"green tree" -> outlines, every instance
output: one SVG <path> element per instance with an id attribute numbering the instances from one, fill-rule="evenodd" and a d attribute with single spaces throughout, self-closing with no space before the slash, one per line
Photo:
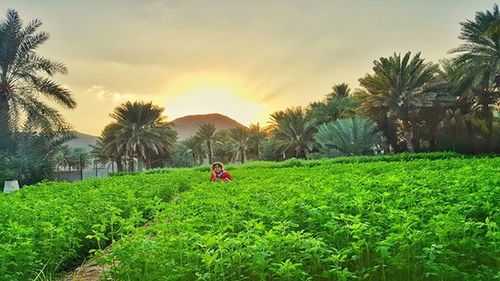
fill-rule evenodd
<path id="1" fill-rule="evenodd" d="M 207 152 L 208 158 L 209 163 L 214 163 L 212 162 L 213 158 L 213 144 L 215 140 L 216 130 L 216 128 L 214 124 L 204 124 L 199 127 L 199 128 L 196 134 L 196 136 L 204 142 L 205 142 L 207 148 Z"/>
<path id="2" fill-rule="evenodd" d="M 177 138 L 177 134 L 170 126 L 163 115 L 164 108 L 159 106 L 154 105 L 150 102 L 126 102 L 116 108 L 110 116 L 116 121 L 106 127 L 104 133 L 107 138 L 103 138 L 105 150 L 109 153 L 116 153 L 116 157 L 126 156 L 129 161 L 129 169 L 133 170 L 132 158 L 137 157 L 140 163 L 145 163 L 147 169 L 152 168 L 155 160 L 159 157 L 162 158 L 167 158 L 173 150 L 173 146 Z"/>
<path id="3" fill-rule="evenodd" d="M 99 163 L 105 164 L 109 162 L 116 163 L 118 172 L 124 171 L 124 165 L 125 157 L 126 153 L 125 146 L 121 145 L 120 132 L 120 127 L 113 123 L 106 126 L 101 133 L 95 144 L 91 146 L 92 148 L 91 155 L 96 158 Z"/>
<path id="4" fill-rule="evenodd" d="M 229 130 L 221 130 L 216 133 L 214 137 L 213 146 L 213 160 L 225 163 L 229 163 L 234 161 L 235 157 L 238 154 L 237 149 L 235 153 L 235 146 L 234 141 L 231 137 L 231 134 Z"/>
<path id="5" fill-rule="evenodd" d="M 249 133 L 248 142 L 248 156 L 253 159 L 261 159 L 262 153 L 262 142 L 266 140 L 268 134 L 267 133 L 265 129 L 261 127 L 259 123 L 255 124 L 250 124 L 248 128 L 248 135 Z"/>
<path id="6" fill-rule="evenodd" d="M 24 26 L 16 10 L 8 10 L 5 18 L 0 23 L 0 150 L 12 149 L 12 135 L 19 128 L 22 115 L 31 121 L 30 122 L 44 128 L 52 128 L 56 130 L 67 127 L 60 113 L 46 103 L 42 98 L 53 101 L 66 108 L 71 109 L 75 107 L 76 103 L 71 96 L 68 90 L 50 78 L 58 73 L 67 74 L 67 69 L 62 63 L 50 60 L 38 54 L 37 49 L 47 41 L 50 36 L 45 32 L 37 32 L 42 23 L 37 19 L 33 20 Z"/>
<path id="7" fill-rule="evenodd" d="M 286 154 L 291 154 L 295 157 L 300 158 L 307 158 L 313 147 L 314 137 L 316 130 L 316 123 L 308 117 L 305 111 L 300 107 L 296 107 L 294 108 L 289 108 L 283 111 L 278 111 L 271 114 L 271 120 L 269 128 L 272 138 L 280 142 L 281 143 L 282 151 Z"/>
<path id="8" fill-rule="evenodd" d="M 199 138 L 199 137 L 195 135 L 188 138 L 182 141 L 181 143 L 185 148 L 186 152 L 191 156 L 194 164 L 202 164 L 206 154 L 203 148 L 203 140 Z"/>
<path id="9" fill-rule="evenodd" d="M 457 66 L 457 70 L 454 78 L 458 83 L 461 93 L 471 93 L 470 97 L 478 110 L 477 116 L 485 122 L 487 130 L 485 147 L 490 147 L 493 133 L 493 107 L 499 103 L 500 99 L 499 93 L 500 81 L 500 15 L 498 6 L 496 4 L 491 11 L 482 12 L 477 12 L 474 20 L 468 20 L 461 23 L 462 28 L 459 38 L 464 41 L 459 47 L 450 51 L 450 53 L 458 55 L 454 58 L 454 62 Z"/>
<path id="10" fill-rule="evenodd" d="M 396 122 L 396 126 L 401 132 L 401 136 L 404 141 L 409 152 L 414 152 L 414 125 L 412 121 L 418 109 L 440 106 L 444 106 L 451 103 L 453 100 L 449 94 L 446 83 L 443 81 L 438 64 L 424 62 L 419 53 L 412 57 L 409 51 L 403 56 L 396 54 L 388 58 L 384 58 L 374 61 L 373 74 L 366 74 L 364 78 L 359 79 L 360 85 L 366 90 L 361 92 L 361 106 L 365 110 L 371 108 L 380 110 L 386 114 L 389 122 Z"/>
<path id="11" fill-rule="evenodd" d="M 333 91 L 325 96 L 324 101 L 314 102 L 309 105 L 307 113 L 309 117 L 316 120 L 318 124 L 327 123 L 336 120 L 340 118 L 344 118 L 354 116 L 355 110 L 357 106 L 357 102 L 356 98 L 351 95 L 351 90 L 347 83 L 342 83 L 333 86 Z"/>
<path id="12" fill-rule="evenodd" d="M 16 149 L 13 154 L 12 161 L 16 177 L 23 185 L 30 184 L 34 184 L 43 180 L 54 180 L 56 177 L 57 157 L 63 144 L 75 137 L 66 130 L 62 131 L 56 131 L 48 129 L 33 127 L 30 125 L 24 125 L 22 131 L 15 133 L 16 145 Z"/>
<path id="13" fill-rule="evenodd" d="M 230 136 L 234 143 L 235 157 L 240 159 L 240 163 L 244 163 L 245 161 L 248 148 L 249 132 L 248 128 L 244 127 L 237 127 L 229 130 L 229 132 Z"/>
<path id="14" fill-rule="evenodd" d="M 321 124 L 315 137 L 316 141 L 320 144 L 324 154 L 328 156 L 332 156 L 345 155 L 349 156 L 373 153 L 373 148 L 377 145 L 381 143 L 383 139 L 382 135 L 378 130 L 376 122 L 366 118 L 360 117 L 341 119 L 325 124 Z"/>
<path id="15" fill-rule="evenodd" d="M 73 169 L 85 169 L 90 163 L 90 154 L 83 148 L 77 147 L 79 148 L 72 148 L 67 145 L 63 145 L 59 150 L 59 152 L 56 157 L 57 163 L 59 167 L 67 168 L 71 171 Z"/>

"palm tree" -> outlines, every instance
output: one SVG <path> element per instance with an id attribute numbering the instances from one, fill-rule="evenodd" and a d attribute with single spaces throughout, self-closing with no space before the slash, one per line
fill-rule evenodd
<path id="1" fill-rule="evenodd" d="M 360 117 L 341 119 L 320 126 L 316 135 L 315 138 L 328 156 L 332 156 L 336 154 L 352 156 L 355 155 L 361 155 L 370 153 L 374 147 L 382 142 L 382 134 L 378 131 L 376 122 L 369 119 Z"/>
<path id="2" fill-rule="evenodd" d="M 414 111 L 421 108 L 426 108 L 450 104 L 453 100 L 448 93 L 447 86 L 440 75 L 439 65 L 431 63 L 425 63 L 418 53 L 412 57 L 410 51 L 403 56 L 396 54 L 388 58 L 384 58 L 374 61 L 373 74 L 366 74 L 364 78 L 359 79 L 360 84 L 364 89 L 361 106 L 365 108 L 374 108 L 381 109 L 386 115 L 390 121 L 397 122 L 397 126 L 402 133 L 402 137 L 405 142 L 409 152 L 414 152 L 414 128 L 412 122 Z"/>
<path id="3" fill-rule="evenodd" d="M 167 157 L 172 151 L 177 135 L 167 122 L 163 114 L 165 108 L 154 105 L 150 102 L 131 102 L 129 101 L 117 107 L 110 116 L 116 121 L 106 127 L 103 135 L 105 135 L 104 142 L 105 150 L 115 153 L 116 157 L 124 156 L 128 158 L 130 165 L 129 169 L 133 169 L 133 158 L 137 157 L 141 163 L 145 163 L 148 169 L 153 166 L 152 160 L 158 157 Z"/>
<path id="4" fill-rule="evenodd" d="M 333 86 L 333 92 L 326 95 L 326 97 L 323 101 L 315 102 L 311 103 L 307 109 L 307 113 L 310 118 L 315 119 L 318 124 L 326 123 L 342 118 L 353 116 L 357 103 L 356 98 L 350 95 L 351 91 L 347 83 L 341 83 Z"/>
<path id="5" fill-rule="evenodd" d="M 499 103 L 500 71 L 500 14 L 498 5 L 494 5 L 493 10 L 484 12 L 477 12 L 474 20 L 469 20 L 461 23 L 462 28 L 459 38 L 465 42 L 449 52 L 458 56 L 453 60 L 458 68 L 457 74 L 460 87 L 463 92 L 472 92 L 474 101 L 478 108 L 478 116 L 485 121 L 487 130 L 486 143 L 488 147 L 491 141 L 493 130 L 493 113 L 492 106 Z"/>
<path id="6" fill-rule="evenodd" d="M 92 149 L 90 153 L 99 162 L 97 163 L 106 164 L 110 162 L 114 165 L 116 162 L 117 172 L 123 172 L 124 168 L 123 164 L 125 152 L 123 150 L 121 151 L 118 150 L 118 138 L 115 138 L 115 132 L 111 131 L 115 128 L 114 124 L 109 124 L 111 125 L 106 126 L 96 141 L 94 145 L 90 145 Z"/>
<path id="7" fill-rule="evenodd" d="M 237 128 L 233 128 L 229 131 L 231 139 L 234 141 L 235 150 L 236 154 L 236 158 L 239 156 L 241 164 L 245 162 L 246 155 L 248 148 L 249 133 L 248 128 L 244 127 L 235 127 Z"/>
<path id="8" fill-rule="evenodd" d="M 342 84 L 337 84 L 332 87 L 332 91 L 333 90 L 330 94 L 327 95 L 327 99 L 332 99 L 340 97 L 346 97 L 350 96 L 351 90 L 348 84 L 346 83 L 340 83 Z"/>
<path id="9" fill-rule="evenodd" d="M 26 117 L 33 124 L 37 124 L 44 128 L 49 128 L 61 129 L 66 127 L 63 118 L 59 113 L 40 98 L 51 100 L 66 108 L 71 109 L 75 107 L 76 103 L 71 96 L 68 90 L 49 78 L 58 73 L 67 74 L 67 69 L 62 63 L 50 60 L 37 54 L 36 50 L 47 41 L 49 37 L 48 33 L 36 31 L 42 24 L 40 20 L 34 19 L 24 26 L 17 12 L 9 9 L 4 20 L 0 21 L 0 150 L 6 149 L 11 146 L 12 133 L 17 129 L 22 116 Z"/>
<path id="10" fill-rule="evenodd" d="M 182 145 L 186 148 L 187 153 L 189 153 L 193 159 L 194 164 L 200 164 L 203 160 L 205 156 L 205 153 L 202 146 L 203 142 L 199 137 L 195 135 L 188 138 L 182 141 Z"/>
<path id="11" fill-rule="evenodd" d="M 213 155 L 213 146 L 212 148 L 215 139 L 216 133 L 216 128 L 214 124 L 204 124 L 199 127 L 199 128 L 196 134 L 196 136 L 206 143 L 207 149 L 208 159 L 209 163 L 212 163 Z"/>
<path id="12" fill-rule="evenodd" d="M 308 118 L 306 112 L 300 107 L 296 107 L 294 108 L 289 108 L 284 111 L 278 111 L 271 114 L 271 119 L 269 129 L 273 138 L 281 143 L 283 153 L 291 152 L 295 157 L 302 158 L 307 158 L 313 146 L 314 139 L 313 137 L 316 131 L 316 125 L 315 121 Z"/>
<path id="13" fill-rule="evenodd" d="M 251 157 L 255 159 L 260 159 L 261 155 L 261 144 L 267 137 L 267 133 L 265 129 L 261 127 L 259 123 L 255 124 L 250 124 L 248 128 L 248 153 L 249 157 Z"/>

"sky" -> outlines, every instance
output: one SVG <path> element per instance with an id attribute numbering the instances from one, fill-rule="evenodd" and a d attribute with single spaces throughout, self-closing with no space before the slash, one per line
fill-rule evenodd
<path id="1" fill-rule="evenodd" d="M 78 131 L 98 135 L 106 124 L 111 123 L 110 113 L 115 107 L 128 100 L 151 101 L 164 107 L 168 121 L 189 114 L 222 113 L 246 125 L 258 122 L 265 125 L 271 112 L 293 106 L 304 106 L 325 96 L 334 84 L 346 82 L 353 88 L 359 88 L 358 79 L 370 71 L 374 60 L 391 55 L 395 52 L 421 52 L 425 60 L 437 62 L 450 56 L 447 51 L 459 45 L 460 22 L 474 18 L 475 12 L 491 9 L 496 2 L 479 0 L 421 0 L 417 1 L 401 0 L 272 0 L 224 0 L 210 1 L 192 0 L 150 1 L 70 0 L 0 0 L 0 11 L 3 15 L 9 7 L 17 10 L 25 22 L 36 17 L 44 23 L 40 30 L 50 33 L 49 40 L 38 52 L 49 58 L 63 62 L 69 69 L 69 74 L 56 76 L 55 80 L 70 89 L 79 106 L 73 110 L 61 110 L 69 123 Z"/>

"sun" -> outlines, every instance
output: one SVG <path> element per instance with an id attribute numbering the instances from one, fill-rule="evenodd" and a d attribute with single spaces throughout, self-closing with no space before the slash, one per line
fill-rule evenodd
<path id="1" fill-rule="evenodd" d="M 196 114 L 219 113 L 235 119 L 245 125 L 263 121 L 268 111 L 267 105 L 259 101 L 249 93 L 247 84 L 241 79 L 232 75 L 221 73 L 213 74 L 201 73 L 178 77 L 178 78 L 171 81 L 168 85 L 165 90 L 167 94 L 164 103 L 169 119 L 173 119 L 182 116 Z"/>

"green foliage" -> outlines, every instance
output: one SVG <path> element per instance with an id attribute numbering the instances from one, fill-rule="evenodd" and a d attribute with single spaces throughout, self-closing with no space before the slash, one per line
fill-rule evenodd
<path id="1" fill-rule="evenodd" d="M 103 145 L 95 148 L 95 153 L 101 155 L 108 155 L 109 160 L 120 161 L 126 157 L 133 164 L 132 157 L 138 158 L 140 164 L 144 163 L 147 168 L 159 166 L 164 159 L 171 155 L 177 137 L 177 133 L 173 130 L 163 114 L 164 108 L 153 104 L 150 102 L 126 102 L 115 108 L 111 116 L 115 120 L 104 129 L 100 140 Z M 134 171 L 133 165 L 130 165 L 129 170 Z M 99 154 L 99 148 L 103 149 Z"/>
<path id="2" fill-rule="evenodd" d="M 346 119 L 340 119 L 320 126 L 315 137 L 317 142 L 321 145 L 323 154 L 327 156 L 334 156 L 343 155 L 350 156 L 368 154 L 373 154 L 373 148 L 382 142 L 382 136 L 378 131 L 377 124 L 369 119 L 358 117 Z"/>
<path id="3" fill-rule="evenodd" d="M 75 108 L 76 103 L 66 88 L 56 83 L 52 78 L 55 74 L 66 74 L 67 70 L 64 64 L 40 56 L 36 51 L 49 39 L 49 34 L 38 30 L 43 23 L 37 19 L 29 21 L 25 26 L 16 10 L 8 9 L 4 19 L 0 19 L 0 150 L 5 150 L 11 148 L 12 134 L 17 131 L 22 124 L 23 117 L 29 120 L 30 124 L 41 128 L 58 130 L 67 127 L 60 113 L 53 108 L 46 100 L 50 100 L 55 102 L 67 109 Z"/>
<path id="4" fill-rule="evenodd" d="M 185 145 L 186 141 L 181 143 L 176 143 L 174 146 L 172 155 L 169 158 L 166 164 L 169 167 L 187 167 L 195 165 L 195 160 L 197 160 L 197 154 L 191 152 L 193 151 Z"/>
<path id="5" fill-rule="evenodd" d="M 110 274 L 114 280 L 396 280 L 494 280 L 498 270 L 499 254 L 499 208 L 495 201 L 500 195 L 499 158 L 464 158 L 452 153 L 435 154 L 435 158 L 448 160 L 429 160 L 434 154 L 404 154 L 391 157 L 367 157 L 341 158 L 346 163 L 336 163 L 331 159 L 316 161 L 289 160 L 281 163 L 256 162 L 231 167 L 236 180 L 228 184 L 203 183 L 182 194 L 175 203 L 166 204 L 148 228 L 138 230 L 131 236 L 123 237 L 113 248 L 108 262 L 117 261 Z M 183 168 L 182 174 L 198 173 Z M 347 161 L 355 158 L 359 163 Z"/>
<path id="6" fill-rule="evenodd" d="M 199 128 L 196 134 L 196 137 L 200 139 L 201 141 L 205 143 L 209 162 L 212 163 L 213 161 L 213 154 L 214 152 L 213 147 L 216 136 L 216 128 L 214 124 L 204 124 L 199 127 Z"/>
<path id="7" fill-rule="evenodd" d="M 462 104 L 467 106 L 465 113 L 474 113 L 475 117 L 482 121 L 485 127 L 481 135 L 485 137 L 482 144 L 485 150 L 490 151 L 494 148 L 493 136 L 494 132 L 494 110 L 500 101 L 500 94 L 498 90 L 500 83 L 500 12 L 497 4 L 495 4 L 492 10 L 476 12 L 475 18 L 461 23 L 461 32 L 459 38 L 463 41 L 460 46 L 450 51 L 451 53 L 456 54 L 452 61 L 455 68 L 450 78 L 455 85 L 458 91 L 458 97 Z"/>
<path id="8" fill-rule="evenodd" d="M 316 125 L 316 121 L 311 119 L 301 107 L 296 107 L 294 108 L 288 108 L 282 111 L 277 111 L 271 114 L 271 120 L 269 128 L 273 140 L 279 144 L 278 148 L 280 152 L 292 157 L 301 158 L 307 158 L 313 147 L 314 135 L 317 129 Z"/>
<path id="9" fill-rule="evenodd" d="M 230 131 L 226 130 L 223 130 L 216 133 L 214 139 L 213 148 L 212 146 L 213 152 L 213 156 L 212 161 L 209 161 L 210 163 L 217 162 L 227 163 L 232 162 L 235 157 L 235 149 L 234 140 L 231 138 Z"/>
<path id="10" fill-rule="evenodd" d="M 78 169 L 82 168 L 83 169 L 88 166 L 91 162 L 90 155 L 84 148 L 73 148 L 66 145 L 63 145 L 59 150 L 56 156 L 57 165 L 61 168 L 72 170 L 73 169 Z"/>
<path id="11" fill-rule="evenodd" d="M 45 183 L 23 188 L 18 192 L 0 195 L 0 281 L 30 280 L 41 271 L 50 273 L 68 269 L 80 264 L 90 251 L 101 250 L 109 244 L 134 230 L 135 226 L 140 226 L 153 217 L 162 207 L 164 202 L 168 201 L 177 193 L 188 189 L 190 185 L 205 181 L 206 175 L 193 173 L 188 176 L 166 173 L 146 175 L 128 176 L 74 183 Z"/>
<path id="12" fill-rule="evenodd" d="M 439 64 L 427 63 L 418 53 L 412 57 L 410 51 L 403 55 L 395 53 L 392 57 L 383 57 L 378 60 L 374 61 L 373 74 L 367 74 L 358 80 L 364 90 L 356 92 L 361 104 L 361 111 L 372 117 L 384 118 L 384 120 L 377 120 L 379 124 L 391 123 L 399 128 L 401 132 L 401 137 L 405 142 L 408 152 L 415 152 L 414 145 L 415 140 L 413 134 L 416 125 L 413 121 L 416 111 L 423 108 L 430 108 L 449 105 L 454 101 L 448 91 L 446 82 L 440 76 Z M 385 136 L 389 139 L 394 139 L 394 136 Z"/>
<path id="13" fill-rule="evenodd" d="M 260 160 L 262 156 L 263 153 L 262 144 L 266 139 L 267 135 L 268 135 L 264 128 L 261 127 L 259 123 L 255 124 L 250 124 L 248 128 L 249 135 L 248 142 L 248 157 L 251 159 L 256 160 Z"/>
<path id="14" fill-rule="evenodd" d="M 328 94 L 324 100 L 319 102 L 314 102 L 309 105 L 308 112 L 308 116 L 312 119 L 316 120 L 319 124 L 331 122 L 341 118 L 345 118 L 353 116 L 355 110 L 358 105 L 358 102 L 356 98 L 350 95 L 351 91 L 348 85 L 344 83 L 333 86 L 333 92 Z"/>

